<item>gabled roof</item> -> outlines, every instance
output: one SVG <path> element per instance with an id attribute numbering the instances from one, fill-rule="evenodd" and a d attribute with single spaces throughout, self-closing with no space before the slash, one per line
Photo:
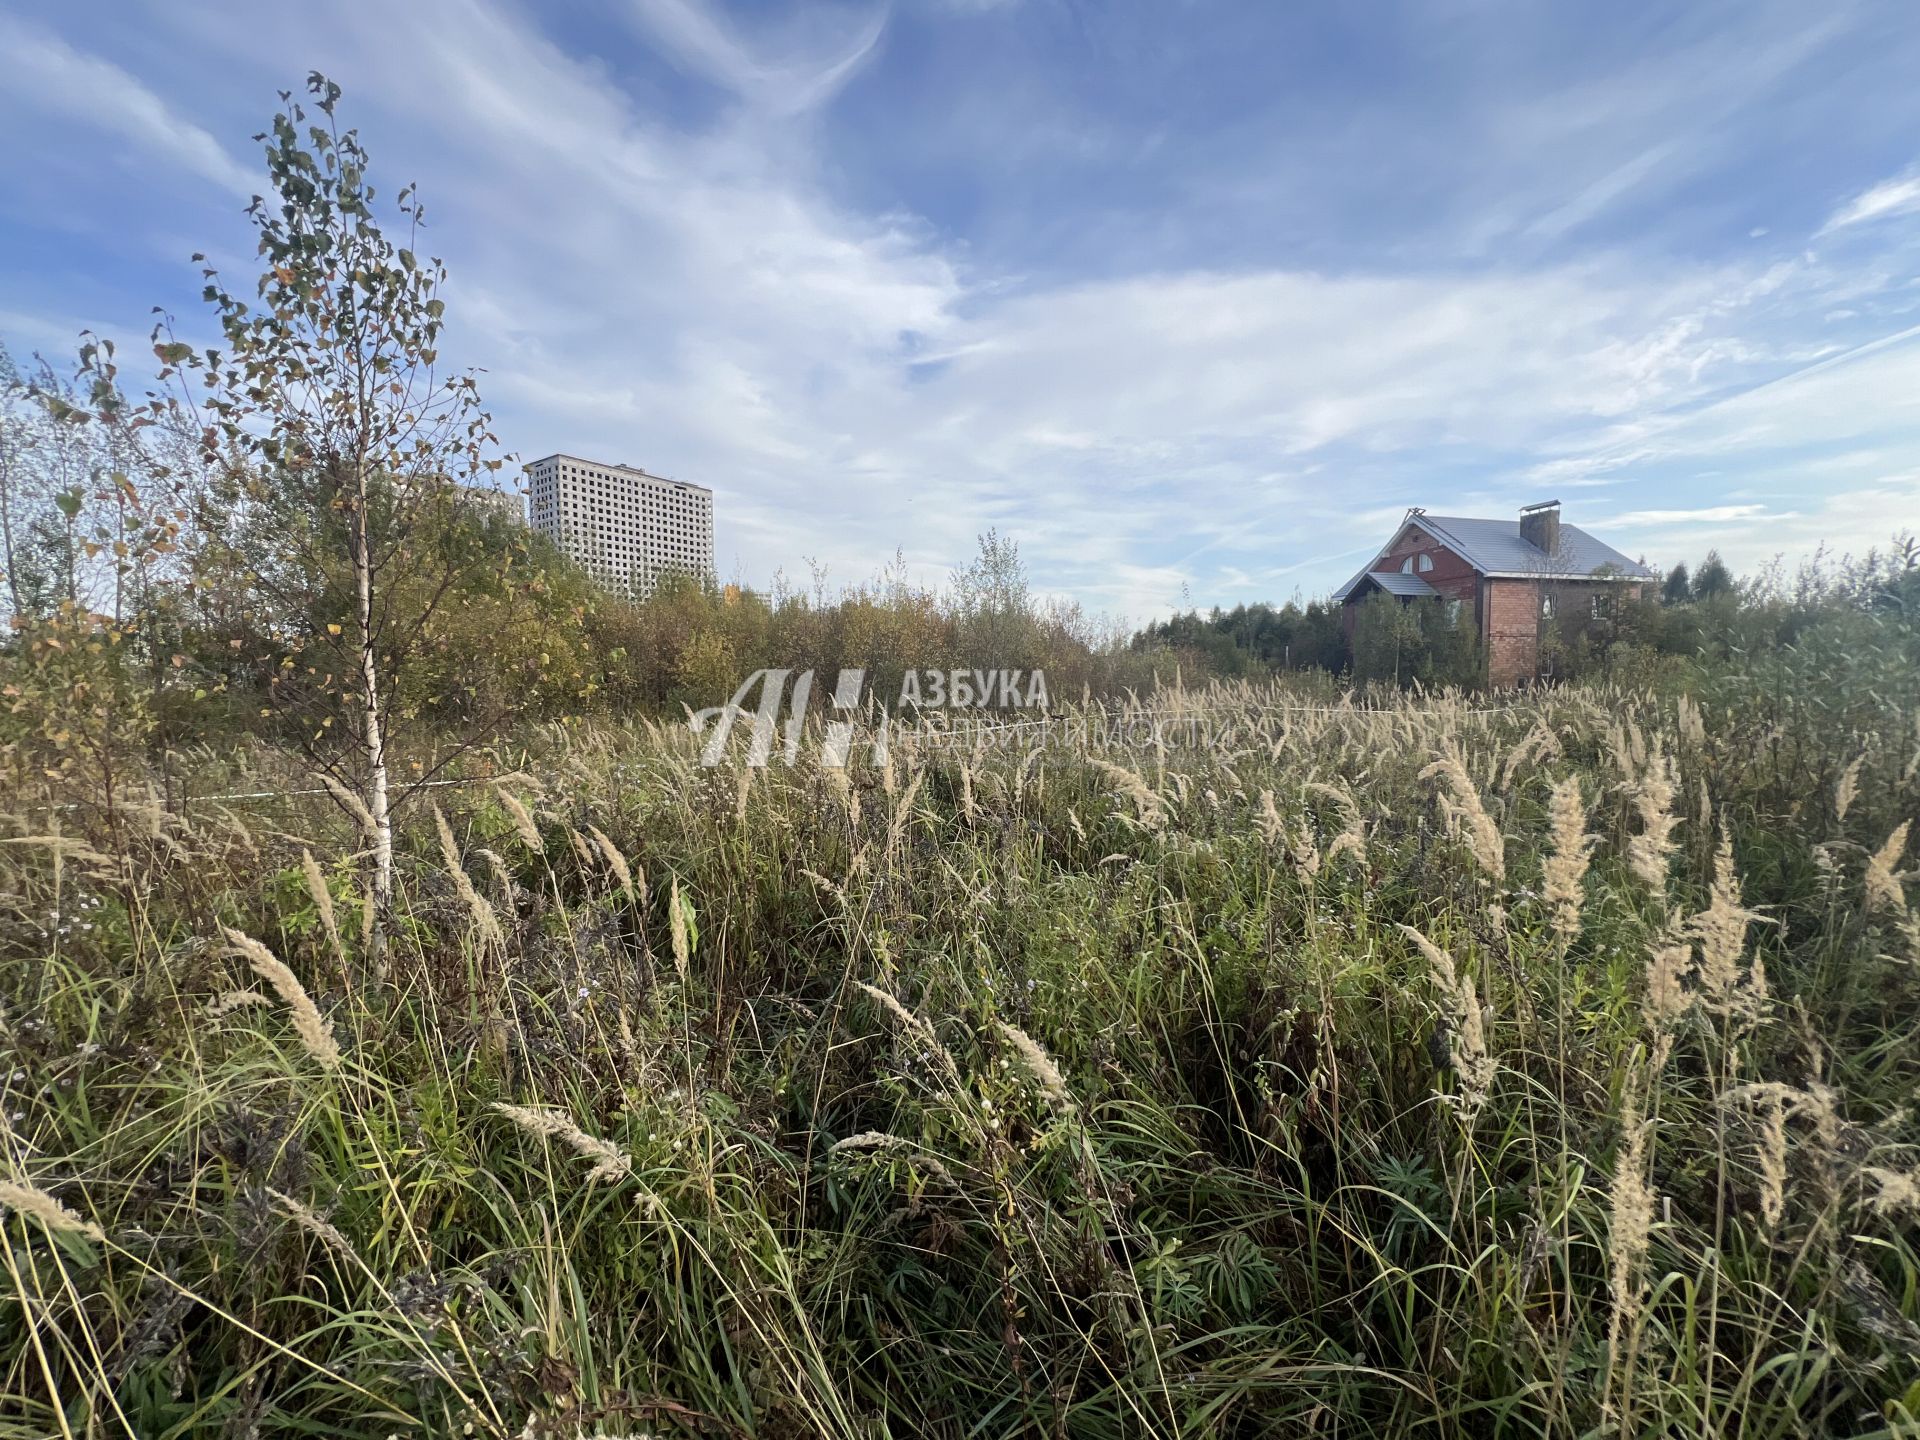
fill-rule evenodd
<path id="1" fill-rule="evenodd" d="M 1343 601 L 1368 577 L 1383 582 L 1390 577 L 1372 574 L 1372 567 L 1391 547 L 1407 524 L 1420 525 L 1484 576 L 1499 578 L 1647 580 L 1657 578 L 1653 572 L 1576 526 L 1561 522 L 1559 551 L 1551 556 L 1520 536 L 1520 521 L 1438 516 L 1411 509 L 1390 540 L 1361 571 L 1333 593 L 1335 599 Z M 1595 577 L 1602 569 L 1608 572 L 1605 577 Z"/>
<path id="2" fill-rule="evenodd" d="M 1558 554 L 1549 555 L 1520 536 L 1520 521 L 1436 516 L 1422 512 L 1408 515 L 1409 522 L 1423 524 L 1483 574 L 1532 578 L 1590 578 L 1598 569 L 1611 568 L 1622 579 L 1653 579 L 1653 572 L 1576 526 L 1561 522 Z"/>

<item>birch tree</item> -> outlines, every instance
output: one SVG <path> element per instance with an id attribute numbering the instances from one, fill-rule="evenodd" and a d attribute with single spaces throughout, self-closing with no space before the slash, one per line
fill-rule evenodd
<path id="1" fill-rule="evenodd" d="M 204 297 L 216 312 L 223 346 L 201 350 L 181 341 L 164 318 L 155 333 L 155 352 L 200 427 L 200 444 L 215 479 L 207 493 L 199 569 L 209 589 L 227 577 L 250 610 L 233 646 L 259 647 L 254 674 L 274 708 L 296 717 L 313 763 L 366 832 L 368 885 L 377 947 L 384 946 L 394 893 L 393 811 L 405 788 L 394 777 L 394 677 L 440 607 L 474 568 L 492 563 L 486 549 L 461 540 L 472 528 L 446 523 L 460 489 L 502 466 L 472 371 L 444 371 L 440 362 L 445 266 L 414 251 L 425 216 L 412 186 L 398 190 L 387 207 L 395 235 L 384 229 L 364 147 L 335 117 L 340 87 L 314 72 L 302 102 L 282 91 L 282 109 L 262 136 L 268 191 L 249 206 L 263 268 L 250 296 L 237 294 L 208 266 Z"/>

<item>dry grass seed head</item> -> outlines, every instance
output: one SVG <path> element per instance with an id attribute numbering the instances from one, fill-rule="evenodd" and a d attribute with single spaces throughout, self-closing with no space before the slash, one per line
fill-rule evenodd
<path id="1" fill-rule="evenodd" d="M 1864 878 L 1864 889 L 1868 910 L 1904 913 L 1906 906 L 1900 878 L 1895 870 L 1903 858 L 1908 839 L 1911 821 L 1903 821 L 1894 830 L 1879 850 L 1868 858 Z"/>
<path id="2" fill-rule="evenodd" d="M 637 896 L 633 873 L 625 856 L 609 837 L 597 826 L 589 824 L 587 829 L 604 860 L 608 871 L 630 901 L 635 900 Z"/>
<path id="3" fill-rule="evenodd" d="M 344 965 L 345 954 L 339 930 L 332 896 L 320 867 L 309 849 L 302 849 L 302 872 L 309 895 L 315 905 L 325 935 L 337 959 Z"/>
<path id="4" fill-rule="evenodd" d="M 1485 808 L 1457 741 L 1450 736 L 1442 742 L 1440 757 L 1420 772 L 1420 779 L 1442 778 L 1450 793 L 1449 815 L 1464 831 L 1469 849 L 1478 865 L 1495 884 L 1503 883 L 1505 876 L 1504 843 L 1499 828 Z"/>
<path id="5" fill-rule="evenodd" d="M 922 1168 L 955 1191 L 961 1189 L 952 1174 L 940 1159 L 902 1137 L 879 1131 L 867 1131 L 843 1138 L 828 1148 L 830 1156 L 865 1151 L 888 1151 L 901 1153 L 909 1162 Z"/>
<path id="6" fill-rule="evenodd" d="M 218 1019 L 245 1007 L 271 1004 L 269 997 L 256 991 L 246 990 L 236 990 L 223 993 L 206 1004 L 204 1014 L 208 1019 Z"/>
<path id="7" fill-rule="evenodd" d="M 379 844 L 381 837 L 380 830 L 363 799 L 330 774 L 319 772 L 319 779 L 331 797 L 353 818 L 360 829 L 363 838 L 370 846 Z"/>
<path id="8" fill-rule="evenodd" d="M 505 786 L 495 786 L 495 795 L 508 814 L 522 843 L 534 854 L 544 854 L 544 843 L 534 817 L 523 803 Z"/>
<path id="9" fill-rule="evenodd" d="M 1096 757 L 1089 757 L 1089 764 L 1109 779 L 1115 792 L 1131 800 L 1136 808 L 1136 818 L 1143 827 L 1153 830 L 1164 824 L 1167 817 L 1162 799 L 1140 775 L 1120 764 Z"/>
<path id="10" fill-rule="evenodd" d="M 1836 820 L 1843 821 L 1858 795 L 1860 774 L 1866 757 L 1864 752 L 1850 763 L 1842 773 L 1836 785 L 1834 799 Z"/>
<path id="11" fill-rule="evenodd" d="M 1873 1189 L 1863 1199 L 1864 1206 L 1880 1218 L 1895 1220 L 1904 1217 L 1920 1217 L 1920 1170 L 1899 1171 L 1877 1166 L 1864 1166 L 1857 1173 Z"/>
<path id="12" fill-rule="evenodd" d="M 1308 789 L 1333 801 L 1342 815 L 1342 828 L 1325 850 L 1322 861 L 1330 863 L 1343 853 L 1351 853 L 1358 859 L 1364 861 L 1366 850 L 1366 833 L 1359 806 L 1351 791 L 1344 781 L 1339 786 L 1317 781 L 1308 783 Z"/>
<path id="13" fill-rule="evenodd" d="M 1023 1030 L 1009 1023 L 997 1022 L 998 1030 L 1047 1099 L 1060 1114 L 1067 1114 L 1073 1109 L 1071 1095 L 1063 1075 L 1042 1046 Z"/>
<path id="14" fill-rule="evenodd" d="M 1664 893 L 1673 845 L 1672 832 L 1681 821 L 1673 810 L 1677 789 L 1675 772 L 1672 760 L 1656 747 L 1648 757 L 1647 762 L 1629 783 L 1630 800 L 1641 821 L 1641 832 L 1630 838 L 1628 846 L 1629 864 L 1636 875 L 1651 888 Z"/>
<path id="15" fill-rule="evenodd" d="M 1663 1032 L 1691 1010 L 1695 997 L 1686 982 L 1694 971 L 1693 946 L 1686 938 L 1669 935 L 1653 946 L 1645 968 L 1645 997 L 1643 1003 L 1643 1014 L 1650 1029 Z"/>
<path id="16" fill-rule="evenodd" d="M 1399 928 L 1413 942 L 1427 960 L 1448 999 L 1452 1022 L 1451 1059 L 1461 1086 L 1456 1103 L 1469 1114 L 1475 1113 L 1488 1097 L 1497 1067 L 1487 1047 L 1483 1012 L 1477 992 L 1470 978 L 1460 972 L 1449 954 L 1416 928 L 1403 924 Z"/>
<path id="17" fill-rule="evenodd" d="M 510 1121 L 525 1134 L 545 1140 L 559 1140 L 581 1157 L 595 1162 L 587 1177 L 589 1183 L 617 1180 L 630 1173 L 632 1162 L 627 1154 L 609 1142 L 587 1134 L 565 1112 L 555 1109 L 539 1109 L 494 1102 L 490 1108 Z"/>
<path id="18" fill-rule="evenodd" d="M 22 1182 L 0 1181 L 0 1206 L 23 1216 L 39 1220 L 49 1231 L 79 1235 L 96 1242 L 105 1241 L 105 1235 L 100 1226 L 83 1218 L 37 1187 Z"/>
<path id="19" fill-rule="evenodd" d="M 1270 844 L 1277 843 L 1285 838 L 1286 830 L 1285 821 L 1278 812 L 1273 791 L 1261 790 L 1259 797 L 1256 824 L 1264 839 Z"/>
<path id="20" fill-rule="evenodd" d="M 676 971 L 683 984 L 689 976 L 691 940 L 688 912 L 692 904 L 682 894 L 677 876 L 671 882 L 669 899 L 670 945 Z"/>
<path id="21" fill-rule="evenodd" d="M 477 852 L 488 865 L 495 884 L 503 899 L 511 905 L 518 888 L 510 867 L 500 854 L 488 847 L 477 847 Z"/>
<path id="22" fill-rule="evenodd" d="M 1610 1187 L 1610 1284 L 1612 1303 L 1609 1327 L 1609 1352 L 1617 1360 L 1620 1354 L 1620 1340 L 1628 1322 L 1637 1317 L 1640 1294 L 1637 1272 L 1649 1246 L 1656 1199 L 1647 1179 L 1647 1142 L 1651 1122 L 1642 1119 L 1635 1078 L 1629 1076 L 1624 1096 L 1621 1123 L 1621 1142 Z"/>
<path id="23" fill-rule="evenodd" d="M 957 1083 L 960 1073 L 957 1063 L 939 1040 L 931 1024 L 908 1008 L 888 991 L 860 980 L 857 987 L 885 1011 L 904 1033 L 920 1046 L 928 1058 L 938 1063 L 949 1079 Z"/>
<path id="24" fill-rule="evenodd" d="M 446 872 L 457 894 L 466 907 L 476 931 L 484 939 L 504 948 L 505 936 L 491 905 L 475 888 L 467 874 L 448 821 L 439 807 L 431 809 Z"/>
<path id="25" fill-rule="evenodd" d="M 357 1266 L 361 1264 L 360 1258 L 347 1238 L 336 1227 L 305 1204 L 282 1191 L 269 1187 L 268 1192 L 278 1209 L 304 1231 L 319 1240 L 331 1250 Z"/>
<path id="26" fill-rule="evenodd" d="M 1707 907 L 1687 920 L 1683 932 L 1698 948 L 1697 970 L 1701 1000 L 1712 1014 L 1753 1020 L 1766 996 L 1764 971 L 1757 957 L 1744 975 L 1740 966 L 1749 925 L 1763 917 L 1742 907 L 1729 834 L 1723 827 L 1715 859 L 1715 875 Z"/>
<path id="27" fill-rule="evenodd" d="M 1551 850 L 1544 864 L 1544 897 L 1553 931 L 1565 942 L 1570 943 L 1579 935 L 1585 880 L 1594 840 L 1586 831 L 1586 814 L 1578 778 L 1570 776 L 1555 784 L 1550 801 Z"/>
<path id="28" fill-rule="evenodd" d="M 328 1069 L 338 1068 L 342 1061 L 342 1054 L 331 1027 L 291 969 L 264 945 L 238 931 L 223 927 L 223 934 L 230 949 L 247 960 L 255 973 L 273 988 L 289 1011 L 297 1035 L 308 1054 Z"/>

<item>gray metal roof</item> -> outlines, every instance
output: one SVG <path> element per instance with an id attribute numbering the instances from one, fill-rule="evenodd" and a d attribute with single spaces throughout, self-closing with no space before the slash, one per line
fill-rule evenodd
<path id="1" fill-rule="evenodd" d="M 1365 572 L 1347 587 L 1361 580 L 1370 580 L 1388 593 L 1401 598 L 1428 598 L 1437 597 L 1439 593 L 1433 586 L 1419 576 L 1398 572 L 1371 574 Z"/>
<path id="2" fill-rule="evenodd" d="M 1561 522 L 1559 552 L 1551 556 L 1521 537 L 1519 519 L 1507 520 L 1436 516 L 1412 510 L 1394 533 L 1396 540 L 1406 524 L 1419 524 L 1486 576 L 1585 580 L 1604 568 L 1622 580 L 1657 579 L 1653 572 L 1576 526 Z M 1419 591 L 1401 591 L 1385 584 L 1389 580 L 1418 580 L 1414 576 L 1370 574 L 1371 568 L 1391 545 L 1391 541 L 1367 565 L 1334 593 L 1335 599 L 1344 601 L 1364 579 L 1371 578 L 1394 594 L 1437 594 L 1423 580 Z"/>
<path id="3" fill-rule="evenodd" d="M 1576 526 L 1561 522 L 1559 552 L 1551 556 L 1520 536 L 1520 521 L 1438 516 L 1422 513 L 1409 515 L 1408 522 L 1426 526 L 1476 568 L 1489 575 L 1552 578 L 1586 578 L 1609 566 L 1623 578 L 1653 579 L 1653 572 Z"/>

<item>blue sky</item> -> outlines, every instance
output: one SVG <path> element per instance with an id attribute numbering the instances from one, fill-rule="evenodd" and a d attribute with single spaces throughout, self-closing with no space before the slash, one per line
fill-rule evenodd
<path id="1" fill-rule="evenodd" d="M 1493 515 L 1557 495 L 1569 519 L 1662 566 L 1718 546 L 1736 565 L 1876 544 L 1920 514 L 1920 14 L 1905 0 L 1882 3 L 1181 3 L 1177 0 L 929 0 L 724 6 L 709 0 L 412 0 L 90 7 L 9 0 L 0 21 L 0 333 L 15 352 L 67 353 L 84 326 L 140 349 L 155 304 L 205 333 L 192 251 L 248 275 L 257 129 L 311 67 L 334 76 L 389 188 L 417 180 L 429 207 L 430 247 L 451 265 L 449 354 L 478 367 L 505 446 L 529 459 L 561 448 L 712 485 L 721 570 L 756 584 L 821 563 L 836 582 L 868 577 L 896 553 L 934 582 L 992 525 L 1016 537 L 1040 587 L 1126 617 L 1326 591 L 1357 567 L 1406 506 Z"/>

